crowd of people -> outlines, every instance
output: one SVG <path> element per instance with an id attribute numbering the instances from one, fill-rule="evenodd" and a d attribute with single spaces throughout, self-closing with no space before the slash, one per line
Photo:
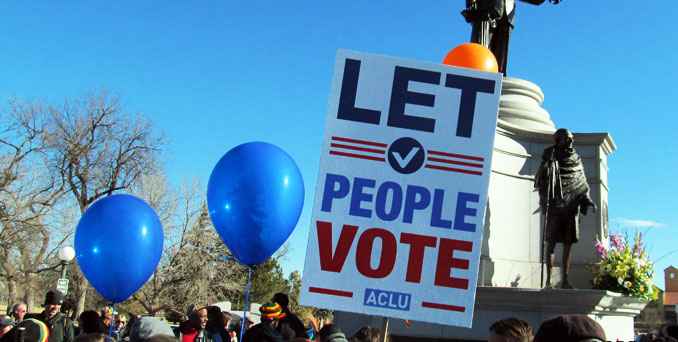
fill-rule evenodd
<path id="1" fill-rule="evenodd" d="M 12 306 L 8 316 L 0 316 L 0 342 L 240 342 L 241 328 L 240 319 L 216 306 L 195 306 L 189 309 L 188 318 L 175 329 L 161 318 L 132 316 L 128 323 L 121 314 L 116 315 L 112 308 L 106 307 L 98 311 L 89 310 L 81 313 L 76 324 L 60 310 L 65 296 L 57 290 L 51 290 L 45 295 L 44 310 L 38 314 L 28 314 L 26 304 L 19 303 Z M 381 333 L 378 328 L 362 327 L 349 338 L 336 324 L 326 324 L 320 327 L 313 323 L 305 325 L 290 309 L 288 296 L 279 292 L 267 303 L 260 307 L 260 323 L 256 324 L 247 319 L 242 340 L 248 342 L 380 342 Z M 585 315 L 563 315 L 542 322 L 536 333 L 527 321 L 514 318 L 500 320 L 491 325 L 488 332 L 488 342 L 607 342 L 604 330 L 597 322 Z M 649 342 L 678 342 L 678 326 L 668 325 L 656 333 L 639 336 L 636 341 Z"/>
<path id="2" fill-rule="evenodd" d="M 27 304 L 19 303 L 11 307 L 7 316 L 0 315 L 0 342 L 239 342 L 241 333 L 241 319 L 221 310 L 218 306 L 195 306 L 189 309 L 187 319 L 174 328 L 166 321 L 156 317 L 148 317 L 130 316 L 129 323 L 122 314 L 116 315 L 111 307 L 105 307 L 99 311 L 89 310 L 82 312 L 75 323 L 60 310 L 65 296 L 57 290 L 49 290 L 45 296 L 43 311 L 37 314 L 27 314 Z M 350 340 L 335 326 L 328 324 L 320 328 L 313 324 L 306 325 L 289 309 L 289 299 L 286 294 L 277 293 L 270 302 L 260 306 L 260 322 L 256 325 L 250 320 L 246 320 L 243 341 L 272 342 L 308 341 L 321 342 L 376 342 L 379 335 L 378 329 L 367 327 L 360 329 Z"/>

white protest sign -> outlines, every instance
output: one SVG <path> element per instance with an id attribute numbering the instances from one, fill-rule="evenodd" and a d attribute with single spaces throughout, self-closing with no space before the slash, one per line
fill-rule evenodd
<path id="1" fill-rule="evenodd" d="M 340 50 L 337 56 L 328 111 L 303 279 L 301 304 L 330 309 L 468 327 L 472 322 L 483 226 L 502 75 L 434 64 Z"/>

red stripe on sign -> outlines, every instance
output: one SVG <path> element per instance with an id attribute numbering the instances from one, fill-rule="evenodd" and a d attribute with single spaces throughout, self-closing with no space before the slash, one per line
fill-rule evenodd
<path id="1" fill-rule="evenodd" d="M 427 168 L 441 170 L 445 171 L 456 172 L 475 175 L 482 175 L 482 172 L 478 171 L 467 170 L 463 169 L 453 168 L 441 166 L 426 164 L 425 167 Z"/>
<path id="2" fill-rule="evenodd" d="M 429 150 L 428 152 L 429 154 L 443 156 L 457 158 L 472 160 L 479 161 L 484 161 L 484 158 L 475 156 L 472 156 L 460 154 L 451 153 L 439 151 L 435 151 Z"/>
<path id="3" fill-rule="evenodd" d="M 444 304 L 428 302 L 422 302 L 422 307 L 451 311 L 461 312 L 465 312 L 465 307 L 453 305 Z"/>
<path id="4" fill-rule="evenodd" d="M 386 158 L 380 157 L 369 156 L 351 153 L 335 151 L 330 151 L 329 154 L 332 155 L 336 155 L 348 157 L 364 159 L 378 161 L 384 162 Z"/>
<path id="5" fill-rule="evenodd" d="M 376 153 L 383 154 L 385 153 L 385 150 L 375 149 L 370 148 L 360 147 L 349 145 L 335 143 L 331 143 L 330 147 L 337 148 L 341 148 L 360 151 Z"/>
<path id="6" fill-rule="evenodd" d="M 338 290 L 325 288 L 315 287 L 309 287 L 309 292 L 321 294 L 331 295 L 336 296 L 352 298 L 353 296 L 353 292 Z"/>
<path id="7" fill-rule="evenodd" d="M 379 147 L 386 148 L 388 144 L 386 144 L 375 142 L 365 140 L 361 140 L 349 138 L 333 136 L 331 140 L 346 142 L 352 143 L 361 144 Z"/>
<path id="8" fill-rule="evenodd" d="M 444 159 L 429 156 L 427 160 L 431 161 L 459 165 L 467 166 L 471 167 L 482 168 L 484 164 L 471 163 L 459 161 Z"/>

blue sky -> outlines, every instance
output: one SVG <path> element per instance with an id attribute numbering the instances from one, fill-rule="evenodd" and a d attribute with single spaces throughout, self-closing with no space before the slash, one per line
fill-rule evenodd
<path id="1" fill-rule="evenodd" d="M 127 109 L 144 113 L 169 140 L 163 160 L 172 183 L 196 177 L 205 184 L 212 168 L 225 152 L 244 141 L 263 140 L 279 145 L 296 159 L 305 180 L 307 191 L 305 208 L 296 231 L 289 240 L 291 249 L 284 266 L 287 271 L 302 268 L 334 56 L 338 47 L 438 63 L 449 49 L 467 40 L 471 29 L 459 15 L 463 1 L 251 1 L 158 1 L 142 3 L 135 1 L 96 2 L 8 1 L 0 2 L 0 102 L 12 97 L 57 101 L 104 88 L 121 96 Z M 509 74 L 539 83 L 546 95 L 545 105 L 557 125 L 579 132 L 610 132 L 619 148 L 609 161 L 611 227 L 619 229 L 646 226 L 652 257 L 657 258 L 678 248 L 675 232 L 678 218 L 674 197 L 678 190 L 675 140 L 678 63 L 674 23 L 678 7 L 624 0 L 612 3 L 566 0 L 558 6 L 546 3 L 539 7 L 519 3 L 511 47 Z M 678 252 L 663 258 L 656 264 L 659 275 L 668 264 L 678 265 Z"/>

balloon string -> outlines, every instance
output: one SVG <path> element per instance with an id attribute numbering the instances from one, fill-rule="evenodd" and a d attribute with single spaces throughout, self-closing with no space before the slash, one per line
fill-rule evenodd
<path id="1" fill-rule="evenodd" d="M 241 333 L 239 338 L 240 342 L 242 342 L 244 336 L 247 317 L 247 312 L 249 305 L 249 297 L 251 285 L 251 280 L 252 268 L 248 266 L 248 276 L 246 285 L 245 289 L 244 298 L 243 315 L 243 319 L 241 323 Z"/>
<path id="2" fill-rule="evenodd" d="M 111 320 L 109 324 L 109 337 L 113 338 L 113 329 L 114 323 L 115 303 L 112 303 L 111 306 Z"/>

